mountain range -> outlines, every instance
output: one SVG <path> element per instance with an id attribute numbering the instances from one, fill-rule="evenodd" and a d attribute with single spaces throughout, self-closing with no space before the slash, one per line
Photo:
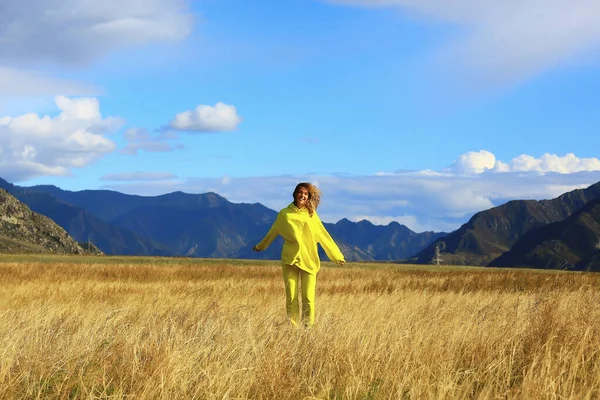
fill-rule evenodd
<path id="1" fill-rule="evenodd" d="M 325 226 L 349 261 L 387 261 L 429 264 L 438 256 L 443 264 L 509 267 L 524 267 L 600 271 L 600 182 L 586 188 L 568 192 L 549 200 L 516 200 L 476 213 L 469 221 L 453 232 L 414 232 L 395 221 L 385 226 L 375 225 L 368 221 L 352 222 L 346 219 Z M 278 238 L 267 250 L 252 254 L 252 246 L 262 240 L 278 213 L 260 204 L 232 203 L 215 193 L 193 194 L 175 192 L 159 196 L 139 196 L 104 190 L 69 191 L 47 185 L 20 187 L 0 179 L 0 186 L 37 212 L 50 218 L 63 228 L 78 242 L 93 243 L 106 254 L 275 259 L 280 257 L 282 239 Z"/>
<path id="2" fill-rule="evenodd" d="M 462 265 L 516 266 L 543 267 L 555 267 L 558 262 L 546 264 L 532 261 L 532 256 L 525 254 L 530 247 L 532 235 L 544 236 L 546 231 L 566 226 L 553 224 L 566 220 L 575 213 L 587 213 L 585 206 L 600 198 L 600 182 L 583 189 L 578 189 L 549 200 L 514 200 L 493 208 L 476 213 L 468 222 L 446 236 L 435 240 L 410 260 L 417 263 L 427 263 L 434 259 L 437 248 L 444 263 Z M 598 241 L 592 231 L 586 231 L 587 240 Z M 528 259 L 532 262 L 523 262 Z M 564 264 L 564 260 L 559 264 Z"/>
<path id="3" fill-rule="evenodd" d="M 260 204 L 232 203 L 215 193 L 193 194 L 175 192 L 159 196 L 139 196 L 104 190 L 67 191 L 54 186 L 42 185 L 30 187 L 20 187 L 0 179 L 0 186 L 38 213 L 48 216 L 62 227 L 78 242 L 91 242 L 107 254 L 188 256 L 197 257 L 276 259 L 280 257 L 282 239 L 278 239 L 264 252 L 252 253 L 252 246 L 260 241 L 276 218 L 277 212 Z M 344 219 L 334 224 L 324 224 L 339 246 L 348 261 L 368 261 L 381 260 L 392 261 L 406 258 L 415 253 L 434 240 L 446 234 L 433 232 L 415 233 L 403 225 L 393 222 L 386 226 L 375 225 L 367 221 L 354 222 Z"/>

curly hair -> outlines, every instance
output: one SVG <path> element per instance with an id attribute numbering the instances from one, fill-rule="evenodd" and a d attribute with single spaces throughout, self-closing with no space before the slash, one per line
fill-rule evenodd
<path id="1" fill-rule="evenodd" d="M 320 203 L 321 199 L 321 191 L 314 185 L 310 183 L 306 182 L 301 182 L 295 187 L 293 194 L 293 198 L 295 199 L 298 192 L 301 187 L 306 189 L 308 192 L 308 199 L 306 207 L 311 217 L 318 207 Z"/>

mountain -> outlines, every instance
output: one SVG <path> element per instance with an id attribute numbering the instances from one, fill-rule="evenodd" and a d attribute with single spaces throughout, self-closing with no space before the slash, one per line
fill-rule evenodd
<path id="1" fill-rule="evenodd" d="M 101 219 L 105 221 L 114 221 L 140 208 L 165 207 L 193 211 L 199 209 L 218 208 L 229 201 L 215 193 L 195 194 L 188 194 L 179 191 L 157 196 L 148 196 L 130 195 L 108 190 L 94 190 L 72 191 L 64 190 L 52 185 L 37 185 L 29 188 L 33 190 L 47 193 L 69 204 L 82 208 Z"/>
<path id="2" fill-rule="evenodd" d="M 31 188 L 24 188 L 10 184 L 0 179 L 0 186 L 27 205 L 34 211 L 50 218 L 64 229 L 76 240 L 80 243 L 92 243 L 102 251 L 107 254 L 134 255 L 168 255 L 172 253 L 171 249 L 162 244 L 101 220 L 84 209 L 66 203 L 48 193 Z"/>
<path id="3" fill-rule="evenodd" d="M 600 271 L 600 198 L 589 202 L 563 221 L 555 222 L 529 231 L 518 240 L 510 250 L 491 262 L 490 266 L 528 267 L 548 269 L 564 269 L 590 271 Z"/>
<path id="4" fill-rule="evenodd" d="M 353 250 L 360 252 L 362 260 L 385 260 L 389 261 L 405 259 L 416 253 L 435 240 L 446 235 L 446 232 L 430 232 L 416 233 L 405 226 L 393 221 L 385 226 L 375 225 L 368 221 L 364 220 L 357 222 L 352 222 L 347 219 L 343 219 L 334 224 L 324 224 L 333 238 L 342 243 L 352 246 Z"/>
<path id="5" fill-rule="evenodd" d="M 230 257 L 240 251 L 243 246 L 251 249 L 253 242 L 248 242 L 259 235 L 252 230 L 265 223 L 272 223 L 276 216 L 275 212 L 259 204 L 249 204 L 239 205 L 231 203 L 216 193 L 190 194 L 175 192 L 159 196 L 143 196 L 129 195 L 106 190 L 87 190 L 75 192 L 63 190 L 54 186 L 32 186 L 30 190 L 44 192 L 74 206 L 80 207 L 111 226 L 133 233 L 142 238 L 148 238 L 156 243 L 154 248 L 161 246 L 160 252 L 178 256 L 219 257 Z M 130 249 L 128 253 L 119 252 L 118 254 L 146 254 L 137 249 Z"/>
<path id="6" fill-rule="evenodd" d="M 394 221 L 386 226 L 375 225 L 368 221 L 364 220 L 357 222 L 352 222 L 345 218 L 335 223 L 324 223 L 325 227 L 345 256 L 346 261 L 394 261 L 404 259 L 422 249 L 434 240 L 447 234 L 443 232 L 438 233 L 432 232 L 416 233 L 405 226 Z M 251 258 L 273 259 L 280 258 L 281 249 L 283 242 L 279 237 L 265 250 L 259 253 L 251 254 L 251 247 L 237 254 L 237 258 Z M 262 233 L 253 243 L 258 243 L 267 232 L 268 226 Z M 320 247 L 319 252 L 322 259 L 326 259 L 326 253 Z"/>
<path id="7" fill-rule="evenodd" d="M 234 256 L 244 249 L 251 249 L 268 229 L 277 216 L 275 212 L 259 204 L 234 204 L 215 194 L 210 193 L 202 195 L 186 195 L 198 200 L 193 207 L 188 202 L 180 201 L 170 205 L 166 202 L 157 202 L 155 198 L 146 206 L 134 209 L 110 222 L 116 225 L 137 232 L 164 244 L 173 249 L 175 255 L 228 258 Z M 185 194 L 174 194 L 178 197 Z"/>
<path id="8" fill-rule="evenodd" d="M 419 263 L 430 263 L 434 257 L 436 246 L 440 251 L 440 255 L 446 264 L 479 265 L 485 265 L 495 259 L 508 250 L 525 234 L 530 230 L 563 220 L 590 201 L 600 197 L 600 182 L 587 188 L 575 190 L 564 194 L 554 199 L 537 201 L 533 200 L 514 200 L 497 207 L 477 213 L 465 224 L 455 231 L 442 238 L 435 241 L 417 254 L 413 261 Z"/>
<path id="9" fill-rule="evenodd" d="M 252 247 L 262 239 L 277 216 L 277 212 L 259 204 L 232 203 L 215 193 L 193 194 L 175 192 L 159 196 L 138 196 L 103 190 L 66 191 L 55 186 L 43 185 L 24 188 L 10 184 L 0 179 L 0 186 L 6 187 L 33 208 L 54 219 L 80 241 L 90 240 L 108 254 L 160 254 L 182 256 L 206 257 L 280 259 L 282 240 L 278 239 L 265 251 L 253 254 Z M 367 221 L 355 223 L 344 219 L 335 224 L 324 224 L 338 244 L 348 261 L 395 260 L 408 257 L 445 233 L 424 232 L 418 234 L 397 223 L 382 226 L 374 225 Z"/>
<path id="10" fill-rule="evenodd" d="M 251 251 L 252 247 L 262 239 L 277 216 L 277 212 L 267 208 L 260 204 L 235 204 L 214 193 L 195 195 L 177 192 L 149 199 L 147 206 L 135 208 L 110 222 L 156 240 L 174 249 L 176 255 L 184 255 L 206 257 L 256 258 L 273 259 L 280 258 L 282 240 L 277 240 L 265 251 L 256 254 Z M 397 223 L 393 223 L 387 226 L 376 226 L 367 221 L 354 223 L 344 219 L 335 224 L 324 224 L 347 258 L 354 261 L 395 260 L 409 256 L 443 234 L 430 232 L 418 234 Z"/>
<path id="11" fill-rule="evenodd" d="M 3 189 L 0 189 L 0 253 L 30 253 L 85 254 L 89 252 L 80 246 L 68 233 L 49 218 L 35 212 Z"/>

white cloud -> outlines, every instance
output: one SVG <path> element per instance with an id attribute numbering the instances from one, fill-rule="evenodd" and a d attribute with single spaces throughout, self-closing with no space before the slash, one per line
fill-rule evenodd
<path id="1" fill-rule="evenodd" d="M 153 42 L 176 41 L 185 37 L 192 31 L 193 19 L 189 10 L 189 2 L 185 0 L 146 0 L 142 1 L 98 0 L 26 0 L 12 1 L 2 1 L 0 24 L 0 51 L 2 64 L 17 66 L 52 63 L 76 65 L 86 64 L 114 50 Z"/>
<path id="2" fill-rule="evenodd" d="M 20 69 L 4 67 L 0 66 L 0 96 L 35 96 L 54 95 L 58 93 L 65 95 L 90 95 L 99 94 L 99 90 L 88 84 L 51 77 L 35 71 L 29 71 Z"/>
<path id="3" fill-rule="evenodd" d="M 496 163 L 496 158 L 491 152 L 484 150 L 477 152 L 470 152 L 462 154 L 449 168 L 449 170 L 457 173 L 472 174 L 478 174 L 488 170 L 493 169 Z"/>
<path id="4" fill-rule="evenodd" d="M 343 217 L 352 220 L 368 219 L 376 223 L 388 223 L 393 220 L 404 224 L 414 231 L 419 232 L 426 230 L 451 231 L 463 224 L 476 212 L 487 209 L 513 199 L 549 199 L 571 190 L 586 187 L 600 180 L 600 172 L 564 175 L 550 174 L 541 176 L 537 175 L 512 173 L 502 174 L 485 174 L 475 179 L 459 176 L 441 178 L 402 174 L 386 177 L 384 181 L 374 176 L 353 176 L 338 178 L 319 176 L 320 186 L 324 194 L 319 213 L 325 222 L 336 222 Z M 310 180 L 311 176 L 276 176 L 272 177 L 238 178 L 229 181 L 218 178 L 201 178 L 182 181 L 168 181 L 133 184 L 111 184 L 104 187 L 132 194 L 155 195 L 177 190 L 192 193 L 216 192 L 233 202 L 259 203 L 278 211 L 292 201 L 291 193 L 298 182 Z M 390 204 L 390 199 L 404 199 L 397 205 Z M 362 192 L 357 192 L 356 187 L 362 187 Z M 347 189 L 354 186 L 353 192 Z"/>
<path id="5" fill-rule="evenodd" d="M 14 107 L 2 98 L 7 97 L 12 100 L 15 96 L 34 98 L 28 100 L 35 103 L 39 97 L 59 94 L 69 96 L 95 96 L 101 94 L 101 90 L 89 84 L 49 75 L 33 69 L 57 65 L 79 66 L 88 64 L 112 51 L 153 42 L 177 41 L 187 36 L 192 31 L 193 21 L 187 0 L 145 0 L 141 1 L 93 0 L 7 0 L 0 5 L 0 112 L 11 112 Z"/>
<path id="6" fill-rule="evenodd" d="M 444 171 L 448 172 L 460 174 L 474 175 L 481 174 L 487 171 L 492 171 L 497 173 L 508 172 L 536 172 L 541 174 L 550 173 L 570 174 L 578 172 L 593 171 L 600 171 L 600 159 L 596 158 L 578 158 L 572 152 L 562 156 L 554 154 L 544 154 L 538 158 L 528 155 L 523 154 L 505 163 L 500 160 L 497 160 L 494 154 L 485 150 L 481 150 L 477 152 L 470 152 L 460 155 L 454 163 Z"/>
<path id="7" fill-rule="evenodd" d="M 169 152 L 183 148 L 182 144 L 175 146 L 170 145 L 169 143 L 157 141 L 153 141 L 149 142 L 136 142 L 128 143 L 121 151 L 122 154 L 131 155 L 137 155 L 138 151 L 142 150 L 148 152 L 156 153 Z"/>
<path id="8" fill-rule="evenodd" d="M 34 113 L 25 114 L 14 117 L 0 117 L 0 147 L 2 155 L 0 159 L 0 176 L 12 182 L 28 180 L 35 177 L 51 175 L 68 175 L 71 169 L 84 167 L 115 149 L 115 144 L 103 135 L 118 130 L 123 123 L 120 118 L 102 117 L 97 98 L 70 98 L 59 96 L 54 100 L 61 113 L 54 117 L 46 116 L 41 117 Z"/>
<path id="9" fill-rule="evenodd" d="M 509 171 L 534 171 L 542 173 L 555 172 L 563 174 L 567 174 L 584 171 L 596 171 L 600 170 L 600 159 L 594 158 L 578 158 L 573 153 L 569 153 L 562 157 L 554 154 L 546 154 L 537 159 L 528 155 L 521 155 L 511 160 L 508 166 Z"/>
<path id="10" fill-rule="evenodd" d="M 477 174 L 467 174 L 448 171 L 444 173 L 420 173 L 423 171 L 406 171 L 368 176 L 297 175 L 293 176 L 201 178 L 155 182 L 105 185 L 108 188 L 134 194 L 155 195 L 177 190 L 190 193 L 216 192 L 233 202 L 260 203 L 274 210 L 279 210 L 291 202 L 293 189 L 297 183 L 302 181 L 317 182 L 323 192 L 322 203 L 319 213 L 325 222 L 336 222 L 344 217 L 354 221 L 365 219 L 377 224 L 387 224 L 393 220 L 405 225 L 417 233 L 427 230 L 450 232 L 466 222 L 475 213 L 504 203 L 514 199 L 550 199 L 572 190 L 583 188 L 600 181 L 600 169 L 579 170 L 573 166 L 570 173 L 558 172 L 558 167 L 575 156 L 553 157 L 561 161 L 555 164 L 554 170 L 541 174 L 532 167 L 527 171 L 518 170 L 503 172 L 488 168 Z M 459 157 L 468 168 L 468 159 L 476 165 L 482 166 L 478 157 L 472 156 Z M 473 154 L 485 155 L 484 159 L 489 159 L 487 152 L 481 151 Z M 595 164 L 589 161 L 582 164 L 589 166 Z M 572 161 L 569 165 L 581 165 Z M 496 167 L 500 161 L 496 160 Z"/>
<path id="11" fill-rule="evenodd" d="M 470 68 L 469 72 L 492 81 L 512 81 L 524 79 L 572 58 L 584 55 L 597 49 L 600 44 L 600 3 L 595 0 L 582 0 L 571 2 L 560 0 L 498 0 L 476 1 L 369 0 L 323 0 L 331 3 L 367 7 L 398 7 L 428 18 L 455 23 L 462 29 L 456 41 L 449 46 L 446 55 L 457 63 L 466 63 Z"/>
<path id="12" fill-rule="evenodd" d="M 100 180 L 113 181 L 154 181 L 169 180 L 177 178 L 177 175 L 167 172 L 126 172 L 122 173 L 107 174 L 101 177 Z"/>
<path id="13" fill-rule="evenodd" d="M 235 130 L 241 121 L 234 106 L 218 102 L 215 106 L 199 105 L 193 110 L 183 112 L 176 115 L 174 119 L 169 122 L 169 128 L 177 130 L 187 131 L 208 132 L 212 132 L 231 131 Z"/>
<path id="14" fill-rule="evenodd" d="M 180 137 L 174 132 L 163 132 L 157 135 L 151 135 L 145 128 L 129 128 L 123 135 L 128 144 L 121 150 L 121 154 L 132 155 L 136 155 L 141 150 L 149 152 L 169 152 L 185 148 L 183 144 L 179 143 L 174 146 L 166 142 L 169 140 L 175 140 Z"/>

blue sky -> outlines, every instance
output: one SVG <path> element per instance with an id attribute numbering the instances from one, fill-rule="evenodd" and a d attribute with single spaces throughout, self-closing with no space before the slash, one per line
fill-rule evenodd
<path id="1" fill-rule="evenodd" d="M 320 214 L 324 221 L 367 219 L 379 225 L 397 221 L 416 231 L 456 229 L 478 211 L 515 199 L 544 199 L 600 181 L 599 139 L 600 115 L 600 5 L 592 1 L 565 2 L 561 0 L 500 0 L 452 2 L 401 0 L 319 0 L 307 1 L 167 0 L 123 1 L 7 0 L 0 23 L 0 177 L 20 185 L 53 184 L 67 190 L 110 189 L 132 194 L 155 195 L 179 190 L 190 193 L 217 192 L 233 202 L 258 202 L 277 210 L 287 205 L 297 181 L 317 182 L 324 194 Z"/>

